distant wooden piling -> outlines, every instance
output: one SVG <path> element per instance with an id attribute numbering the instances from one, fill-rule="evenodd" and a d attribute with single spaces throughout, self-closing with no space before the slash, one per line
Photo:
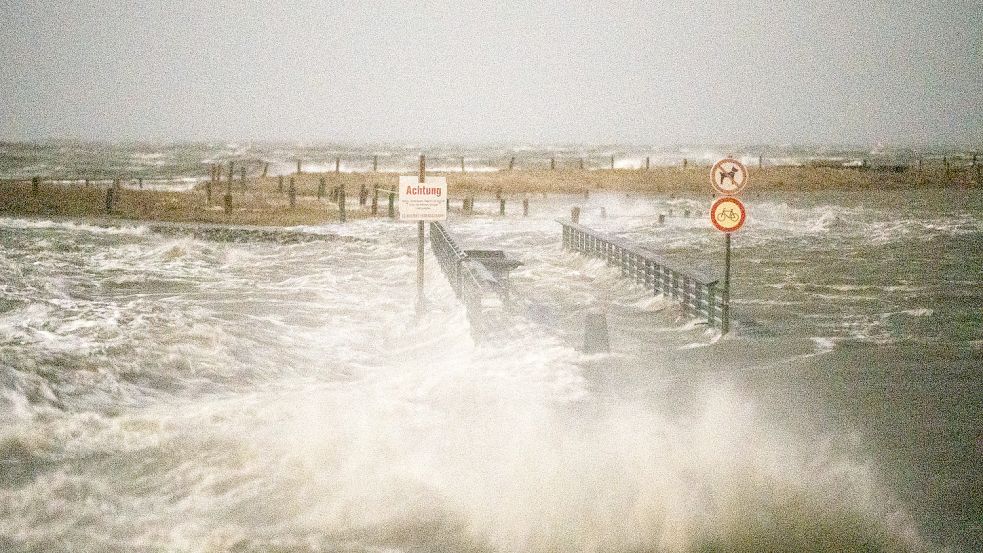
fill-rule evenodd
<path id="1" fill-rule="evenodd" d="M 346 191 L 344 186 L 341 186 L 339 190 L 338 202 L 339 212 L 339 220 L 341 223 L 345 223 L 347 218 L 346 215 Z"/>
<path id="2" fill-rule="evenodd" d="M 247 190 L 247 172 L 245 166 L 240 169 L 240 184 L 243 191 Z"/>
<path id="3" fill-rule="evenodd" d="M 645 169 L 646 171 L 650 170 L 650 156 L 647 156 L 646 158 L 645 165 Z"/>
<path id="4" fill-rule="evenodd" d="M 40 177 L 36 176 L 32 178 L 31 185 L 32 195 L 36 196 L 40 194 Z"/>
<path id="5" fill-rule="evenodd" d="M 340 173 L 340 157 L 336 157 L 335 164 L 335 174 Z"/>
<path id="6" fill-rule="evenodd" d="M 278 192 L 282 194 L 284 191 L 284 176 L 280 175 L 279 177 L 278 175 Z"/>
<path id="7" fill-rule="evenodd" d="M 582 156 L 579 160 L 579 168 L 581 171 L 584 170 L 585 166 L 584 159 Z"/>
<path id="8" fill-rule="evenodd" d="M 658 224 L 661 226 L 665 224 L 666 215 L 664 214 L 659 214 L 658 219 Z"/>
<path id="9" fill-rule="evenodd" d="M 138 179 L 138 188 L 142 190 L 143 188 L 143 178 L 141 177 L 139 178 Z"/>
<path id="10" fill-rule="evenodd" d="M 615 167 L 615 156 L 613 155 L 611 155 L 610 160 L 610 168 L 613 170 Z"/>
<path id="11" fill-rule="evenodd" d="M 378 155 L 374 155 L 373 158 L 373 172 L 377 172 L 378 170 Z"/>
<path id="12" fill-rule="evenodd" d="M 688 165 L 688 160 L 689 159 L 685 158 L 683 160 L 683 168 L 686 169 Z"/>
<path id="13" fill-rule="evenodd" d="M 572 207 L 571 210 L 571 220 L 574 224 L 579 223 L 580 214 L 581 210 L 580 207 Z"/>
<path id="14" fill-rule="evenodd" d="M 513 170 L 515 162 L 515 155 L 511 156 L 508 166 L 508 170 L 511 171 Z"/>
<path id="15" fill-rule="evenodd" d="M 294 208 L 296 204 L 296 194 L 295 181 L 294 177 L 290 177 L 289 182 L 288 194 L 289 204 L 290 208 Z"/>
<path id="16" fill-rule="evenodd" d="M 302 174 L 302 160 L 297 158 L 296 163 L 296 174 L 298 175 Z"/>
<path id="17" fill-rule="evenodd" d="M 365 183 L 362 183 L 359 192 L 359 206 L 365 206 L 368 201 L 368 188 Z"/>
<path id="18" fill-rule="evenodd" d="M 395 191 L 391 190 L 388 197 L 388 217 L 394 220 L 396 216 L 395 203 Z"/>
<path id="19" fill-rule="evenodd" d="M 495 195 L 496 200 L 501 200 L 503 197 L 503 191 L 501 187 L 499 187 L 496 191 L 496 197 Z"/>
<path id="20" fill-rule="evenodd" d="M 266 178 L 268 173 L 269 163 L 264 163 L 263 169 L 262 172 L 262 177 L 265 178 Z"/>
<path id="21" fill-rule="evenodd" d="M 506 210 L 506 200 L 503 198 L 499 200 L 500 204 L 500 215 L 504 217 Z"/>
<path id="22" fill-rule="evenodd" d="M 550 169 L 551 171 L 555 170 L 556 165 L 555 162 L 555 157 L 551 157 L 550 164 Z"/>
<path id="23" fill-rule="evenodd" d="M 229 163 L 227 179 L 227 185 L 226 192 L 231 194 L 231 183 L 234 177 L 234 173 L 235 163 L 234 161 L 230 161 Z"/>
<path id="24" fill-rule="evenodd" d="M 760 170 L 763 166 L 763 156 L 761 155 L 759 155 L 758 160 L 758 167 Z"/>
<path id="25" fill-rule="evenodd" d="M 232 199 L 232 193 L 226 193 L 223 197 L 224 210 L 227 215 L 230 214 L 233 208 Z"/>
<path id="26" fill-rule="evenodd" d="M 465 173 L 465 158 L 463 156 L 460 158 L 460 162 L 461 172 L 464 173 Z"/>
<path id="27" fill-rule="evenodd" d="M 376 216 L 378 212 L 378 198 L 379 194 L 377 188 L 373 188 L 373 194 L 371 204 L 371 215 Z"/>
<path id="28" fill-rule="evenodd" d="M 323 176 L 319 180 L 317 191 L 317 195 L 316 196 L 319 201 L 323 198 L 326 188 L 326 180 Z"/>
<path id="29" fill-rule="evenodd" d="M 523 216 L 526 217 L 529 215 L 529 199 L 524 197 L 523 202 Z"/>

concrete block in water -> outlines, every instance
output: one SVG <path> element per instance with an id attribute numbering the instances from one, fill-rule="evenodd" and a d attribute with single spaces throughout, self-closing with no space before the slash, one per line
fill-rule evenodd
<path id="1" fill-rule="evenodd" d="M 586 314 L 584 337 L 583 352 L 588 354 L 599 353 L 610 353 L 608 327 L 605 313 L 596 311 L 590 311 Z"/>

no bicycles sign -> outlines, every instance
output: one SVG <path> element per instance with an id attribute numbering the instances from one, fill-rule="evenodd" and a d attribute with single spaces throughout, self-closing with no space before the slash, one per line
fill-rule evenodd
<path id="1" fill-rule="evenodd" d="M 713 203 L 710 210 L 710 216 L 712 224 L 721 232 L 730 233 L 739 230 L 743 225 L 746 219 L 746 209 L 742 202 L 735 198 L 731 197 L 722 197 Z"/>

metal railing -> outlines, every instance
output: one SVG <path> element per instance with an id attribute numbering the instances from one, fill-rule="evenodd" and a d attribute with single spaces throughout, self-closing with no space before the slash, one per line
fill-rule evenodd
<path id="1" fill-rule="evenodd" d="M 499 314 L 502 310 L 501 296 L 503 288 L 493 274 L 480 262 L 470 258 L 440 222 L 430 222 L 430 238 L 432 250 L 440 266 L 456 295 L 464 303 L 471 325 L 473 334 L 478 337 L 491 326 L 489 316 L 491 310 Z"/>
<path id="2" fill-rule="evenodd" d="M 716 279 L 695 271 L 674 269 L 658 254 L 614 236 L 606 234 L 567 220 L 556 220 L 563 226 L 563 247 L 588 255 L 605 259 L 609 265 L 618 265 L 623 276 L 630 278 L 656 293 L 680 302 L 686 313 L 705 319 L 709 325 L 727 330 L 729 323 L 729 303 L 726 292 Z"/>

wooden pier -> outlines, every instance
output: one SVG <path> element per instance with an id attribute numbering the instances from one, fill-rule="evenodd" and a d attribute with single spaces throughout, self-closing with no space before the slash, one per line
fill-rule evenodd
<path id="1" fill-rule="evenodd" d="M 710 326 L 726 330 L 729 326 L 729 316 L 723 287 L 719 285 L 719 280 L 695 271 L 674 268 L 656 253 L 617 237 L 600 232 L 568 220 L 556 220 L 563 226 L 563 246 L 568 249 L 606 260 L 608 264 L 620 267 L 622 275 L 632 279 L 658 294 L 679 302 L 687 314 L 704 319 Z"/>

